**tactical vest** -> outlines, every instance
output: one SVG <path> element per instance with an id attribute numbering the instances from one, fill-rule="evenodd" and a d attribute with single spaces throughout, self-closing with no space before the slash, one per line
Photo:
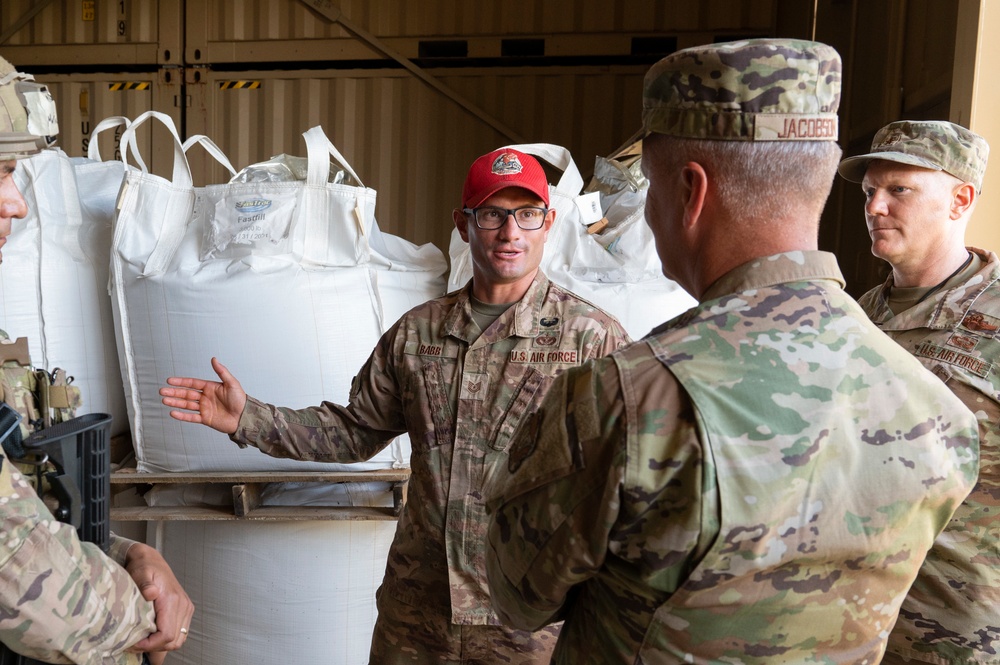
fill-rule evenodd
<path id="1" fill-rule="evenodd" d="M 72 419 L 81 403 L 80 390 L 71 384 L 72 380 L 62 368 L 49 371 L 31 366 L 27 338 L 22 337 L 12 342 L 4 331 L 0 330 L 0 387 L 3 403 L 10 406 L 21 416 L 17 430 L 9 430 L 16 418 L 9 418 L 10 410 L 0 414 L 0 429 L 5 436 L 2 442 L 3 448 L 8 457 L 32 484 L 36 492 L 59 520 L 73 523 L 79 528 L 80 517 L 72 520 L 64 513 L 67 505 L 73 505 L 73 513 L 80 512 L 80 497 L 78 491 L 68 497 L 63 482 L 65 470 L 43 451 L 26 448 L 22 442 L 31 435 Z"/>
<path id="2" fill-rule="evenodd" d="M 33 367 L 30 360 L 27 338 L 21 337 L 12 342 L 6 333 L 0 329 L 0 386 L 3 402 L 9 404 L 22 415 L 21 431 L 24 438 L 34 432 L 73 418 L 81 403 L 81 395 L 79 389 L 71 385 L 72 380 L 63 369 L 57 368 L 51 371 Z"/>

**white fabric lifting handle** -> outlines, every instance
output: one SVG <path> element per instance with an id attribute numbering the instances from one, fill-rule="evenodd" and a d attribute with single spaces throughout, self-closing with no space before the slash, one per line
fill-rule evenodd
<path id="1" fill-rule="evenodd" d="M 135 130 L 151 117 L 156 117 L 169 131 L 174 140 L 173 150 L 174 158 L 172 181 L 173 185 L 179 188 L 188 188 L 193 186 L 193 181 L 182 143 L 172 118 L 164 113 L 153 111 L 147 111 L 136 118 L 123 133 L 120 144 L 132 152 L 133 156 L 143 173 L 148 173 L 148 169 L 140 155 L 135 137 Z M 122 149 L 122 155 L 123 161 L 127 161 L 126 149 Z"/>
<path id="2" fill-rule="evenodd" d="M 233 178 L 237 175 L 236 169 L 232 166 L 231 162 L 221 149 L 207 136 L 200 134 L 189 136 L 183 143 L 182 148 L 186 154 L 193 145 L 198 144 L 202 146 L 213 158 L 229 171 Z"/>
<path id="3" fill-rule="evenodd" d="M 584 181 L 568 149 L 559 145 L 543 143 L 534 143 L 505 146 L 544 159 L 564 173 L 555 187 L 562 195 L 572 198 L 578 196 L 583 189 Z"/>
<path id="4" fill-rule="evenodd" d="M 341 266 L 366 262 L 370 259 L 367 232 L 373 210 L 375 192 L 365 187 L 358 175 L 325 134 L 321 126 L 315 126 L 302 134 L 307 146 L 307 160 L 308 166 L 305 187 L 296 214 L 304 231 L 301 255 L 303 264 L 315 266 Z M 355 180 L 355 184 L 330 184 L 331 156 Z M 345 209 L 344 202 L 350 201 Z"/>
<path id="5" fill-rule="evenodd" d="M 135 130 L 150 118 L 156 118 L 167 128 L 173 138 L 173 171 L 169 194 L 165 194 L 161 207 L 146 211 L 147 215 L 137 218 L 129 217 L 129 224 L 159 224 L 154 246 L 145 262 L 141 275 L 150 276 L 162 274 L 172 259 L 184 236 L 186 226 L 191 216 L 195 199 L 193 180 L 181 140 L 171 117 L 157 111 L 147 111 L 136 118 L 123 133 L 121 140 L 123 161 L 127 162 L 127 151 L 130 150 L 141 169 L 141 173 L 127 173 L 119 197 L 119 220 L 124 209 L 126 199 L 134 202 L 138 194 L 136 188 L 145 186 L 158 187 L 155 183 L 163 179 L 150 173 L 141 158 L 135 138 Z M 116 228 L 114 244 L 117 248 L 119 235 L 125 230 Z"/>
<path id="6" fill-rule="evenodd" d="M 326 186 L 329 180 L 330 170 L 330 155 L 334 158 L 354 179 L 359 186 L 364 187 L 362 181 L 347 161 L 327 137 L 321 126 L 318 125 L 303 133 L 307 148 L 308 161 L 307 184 L 313 186 Z"/>
<path id="7" fill-rule="evenodd" d="M 127 130 L 131 123 L 127 117 L 121 116 L 112 116 L 102 120 L 96 125 L 92 131 L 88 145 L 88 158 L 98 162 L 103 161 L 100 156 L 98 141 L 98 136 L 104 131 L 113 127 L 124 126 Z M 124 150 L 120 151 L 124 154 Z"/>

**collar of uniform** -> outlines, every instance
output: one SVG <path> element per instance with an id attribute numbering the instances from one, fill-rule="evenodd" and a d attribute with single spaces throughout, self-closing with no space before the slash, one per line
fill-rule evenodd
<path id="1" fill-rule="evenodd" d="M 455 301 L 444 321 L 442 328 L 445 335 L 452 336 L 468 343 L 472 342 L 479 336 L 480 332 L 472 317 L 471 298 L 472 281 L 470 280 L 464 288 L 455 293 Z"/>
<path id="2" fill-rule="evenodd" d="M 512 329 L 512 335 L 528 338 L 537 336 L 540 329 L 539 320 L 542 308 L 548 295 L 550 282 L 546 275 L 539 269 L 528 289 L 520 301 L 516 304 Z"/>
<path id="3" fill-rule="evenodd" d="M 973 278 L 949 290 L 937 294 L 897 315 L 893 315 L 888 306 L 888 295 L 893 285 L 893 278 L 891 274 L 878 290 L 876 310 L 869 315 L 884 331 L 909 330 L 916 327 L 945 330 L 954 328 L 960 324 L 967 314 L 977 303 L 984 292 L 1000 279 L 1000 258 L 993 252 L 973 247 L 966 247 L 983 261 L 984 266 Z M 995 317 L 1000 314 L 1000 304 L 983 299 L 982 306 L 990 310 L 983 312 Z"/>
<path id="4" fill-rule="evenodd" d="M 841 289 L 846 285 L 835 256 L 831 253 L 818 251 L 793 251 L 754 259 L 735 268 L 714 282 L 700 299 L 702 303 L 729 295 L 768 287 L 783 283 L 819 280 L 832 280 L 838 283 Z"/>
<path id="5" fill-rule="evenodd" d="M 524 295 L 514 306 L 514 319 L 511 326 L 511 334 L 523 337 L 533 337 L 538 335 L 540 312 L 549 290 L 549 281 L 546 275 L 539 269 Z M 458 292 L 455 304 L 443 325 L 444 333 L 470 343 L 479 337 L 481 333 L 473 321 L 471 303 L 472 281 L 466 287 Z"/>

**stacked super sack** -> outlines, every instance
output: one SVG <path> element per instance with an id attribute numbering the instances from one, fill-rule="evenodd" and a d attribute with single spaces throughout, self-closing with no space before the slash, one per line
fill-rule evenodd
<path id="1" fill-rule="evenodd" d="M 546 243 L 541 268 L 551 280 L 611 313 L 620 321 L 633 339 L 640 339 L 656 326 L 685 311 L 696 301 L 676 283 L 663 276 L 652 233 L 643 218 L 648 184 L 641 172 L 641 147 L 637 144 L 622 150 L 610 158 L 596 158 L 594 177 L 586 187 L 572 156 L 566 148 L 550 144 L 527 144 L 510 146 L 540 158 L 563 173 L 556 185 L 550 185 L 550 206 L 556 210 L 556 219 Z M 455 230 L 450 244 L 451 266 L 448 288 L 452 290 L 463 286 L 472 276 L 471 251 Z"/>
<path id="2" fill-rule="evenodd" d="M 211 376 L 209 358 L 217 355 L 240 379 L 249 394 L 290 407 L 347 400 L 351 380 L 383 332 L 409 308 L 444 293 L 445 259 L 433 245 L 418 247 L 380 231 L 374 217 L 375 197 L 318 126 L 304 133 L 307 158 L 281 156 L 236 173 L 212 141 L 196 136 L 182 144 L 169 117 L 152 111 L 137 118 L 123 135 L 123 143 L 134 152 L 136 128 L 149 121 L 162 123 L 173 136 L 173 175 L 169 180 L 146 172 L 141 155 L 134 154 L 141 168 L 126 173 L 119 196 L 111 255 L 112 300 L 132 434 L 140 470 L 195 471 L 329 470 L 334 465 L 273 459 L 254 449 L 240 449 L 218 432 L 170 419 L 157 394 L 166 376 Z M 249 524 L 242 523 L 168 522 L 163 529 L 164 553 L 197 606 L 189 640 L 177 656 L 179 663 L 236 662 L 365 662 L 376 612 L 374 601 L 396 524 L 390 521 L 328 521 Z M 274 488 L 263 499 L 264 504 L 391 505 L 391 490 L 377 483 L 352 483 L 350 487 Z M 235 175 L 229 183 L 194 188 L 185 153 L 198 142 Z M 369 462 L 349 466 L 354 470 L 408 465 L 409 443 L 403 436 Z M 169 499 L 154 493 L 150 503 Z"/>

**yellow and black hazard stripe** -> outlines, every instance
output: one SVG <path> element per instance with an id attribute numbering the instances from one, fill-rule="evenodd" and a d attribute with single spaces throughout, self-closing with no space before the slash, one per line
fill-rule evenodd
<path id="1" fill-rule="evenodd" d="M 117 82 L 109 83 L 108 86 L 109 91 L 145 90 L 151 89 L 151 81 L 123 81 L 121 82 Z"/>
<path id="2" fill-rule="evenodd" d="M 219 81 L 218 85 L 220 90 L 241 89 L 259 89 L 261 85 L 261 80 L 229 80 L 227 81 Z"/>

